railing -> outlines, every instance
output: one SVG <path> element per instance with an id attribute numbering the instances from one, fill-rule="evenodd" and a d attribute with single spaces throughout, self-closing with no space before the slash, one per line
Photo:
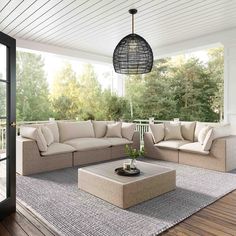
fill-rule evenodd
<path id="1" fill-rule="evenodd" d="M 149 120 L 139 119 L 134 120 L 133 122 L 136 123 L 136 130 L 140 132 L 140 139 L 142 145 L 143 143 L 144 133 L 149 131 L 149 124 L 152 123 L 160 123 L 167 122 L 167 120 L 154 120 L 154 118 L 149 118 Z"/>
<path id="2" fill-rule="evenodd" d="M 136 123 L 136 130 L 140 132 L 140 137 L 141 143 L 143 143 L 143 139 L 144 133 L 149 131 L 149 123 L 161 123 L 167 121 L 165 120 L 155 120 L 152 118 L 151 118 L 148 120 L 137 119 L 132 122 Z M 4 150 L 6 146 L 6 127 L 0 124 L 0 150 Z M 19 129 L 20 125 L 31 124 L 41 124 L 49 122 L 49 121 L 28 121 L 24 122 L 18 122 L 17 124 L 16 131 L 18 135 L 19 133 Z"/>
<path id="3" fill-rule="evenodd" d="M 139 131 L 140 135 L 140 140 L 142 144 L 143 141 L 144 133 L 149 131 L 149 124 L 143 124 L 137 123 L 136 126 L 136 131 Z"/>
<path id="4" fill-rule="evenodd" d="M 0 123 L 0 150 L 5 150 L 6 148 L 6 127 L 4 123 L 4 125 Z M 41 124 L 49 122 L 51 120 L 48 120 L 44 121 L 31 121 L 17 122 L 16 131 L 17 136 L 20 132 L 20 127 L 21 125 L 32 124 Z M 62 120 L 61 120 L 59 121 L 64 121 Z"/>
<path id="5" fill-rule="evenodd" d="M 0 150 L 5 150 L 6 144 L 6 127 L 0 125 Z"/>

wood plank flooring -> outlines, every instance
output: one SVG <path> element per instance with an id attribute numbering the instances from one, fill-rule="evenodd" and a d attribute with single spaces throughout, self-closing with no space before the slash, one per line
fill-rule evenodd
<path id="1" fill-rule="evenodd" d="M 57 236 L 58 234 L 49 226 L 44 223 L 39 219 L 29 210 L 18 202 L 17 203 L 17 209 L 16 213 L 13 214 L 6 218 L 0 222 L 0 236 Z"/>
<path id="2" fill-rule="evenodd" d="M 236 191 L 232 192 L 214 203 L 203 209 L 187 219 L 175 226 L 166 231 L 161 234 L 163 236 L 236 236 Z M 8 217 L 1 222 L 0 223 L 0 236 L 54 236 L 59 235 L 50 228 L 50 227 L 46 225 L 34 215 L 26 208 L 18 202 L 17 205 L 17 212 Z"/>

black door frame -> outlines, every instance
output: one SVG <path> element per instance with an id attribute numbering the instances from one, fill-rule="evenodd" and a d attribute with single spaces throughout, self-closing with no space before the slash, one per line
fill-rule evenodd
<path id="1" fill-rule="evenodd" d="M 7 105 L 6 114 L 6 128 L 7 136 L 6 145 L 7 143 L 6 152 L 6 187 L 6 192 L 7 196 L 6 199 L 0 202 L 0 220 L 12 213 L 16 211 L 16 151 L 16 128 L 15 124 L 16 120 L 16 106 L 15 102 L 16 98 L 16 43 L 15 39 L 1 32 L 0 33 L 0 43 L 7 47 L 7 59 L 6 57 L 7 65 L 7 74 L 6 72 L 7 79 L 6 84 L 7 82 L 7 100 L 6 107 Z"/>

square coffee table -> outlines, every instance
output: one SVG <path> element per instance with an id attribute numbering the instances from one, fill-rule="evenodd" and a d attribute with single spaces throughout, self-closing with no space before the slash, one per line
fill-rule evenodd
<path id="1" fill-rule="evenodd" d="M 93 165 L 81 168 L 78 169 L 78 185 L 79 189 L 83 190 L 102 199 L 119 207 L 125 209 L 173 190 L 176 188 L 176 171 L 162 166 L 145 162 L 140 161 L 136 161 L 136 166 L 140 169 L 141 173 L 139 176 L 134 176 L 130 177 L 126 176 L 120 176 L 116 174 L 114 170 L 118 167 L 121 167 L 125 160 L 120 160 L 99 164 Z"/>

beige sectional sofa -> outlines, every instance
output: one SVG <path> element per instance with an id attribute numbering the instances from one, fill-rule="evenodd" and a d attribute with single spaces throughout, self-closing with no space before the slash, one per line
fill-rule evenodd
<path id="1" fill-rule="evenodd" d="M 16 144 L 16 169 L 18 174 L 26 175 L 63 168 L 109 160 L 120 158 L 125 156 L 125 144 L 131 145 L 133 148 L 140 149 L 140 138 L 139 134 L 135 129 L 135 124 L 106 121 L 82 121 L 74 122 L 64 121 L 62 122 L 48 122 L 50 123 L 22 126 L 20 129 L 21 135 L 17 137 Z"/>
<path id="2" fill-rule="evenodd" d="M 169 161 L 189 165 L 225 172 L 236 168 L 236 136 L 230 135 L 230 125 L 223 125 L 216 123 L 192 122 L 182 122 L 178 124 L 180 129 L 181 134 L 175 132 L 175 134 L 171 135 L 172 128 L 168 129 L 165 124 L 156 125 L 152 124 L 150 126 L 150 131 L 144 134 L 144 138 L 145 156 L 157 159 Z M 170 137 L 174 135 L 174 138 Z"/>

